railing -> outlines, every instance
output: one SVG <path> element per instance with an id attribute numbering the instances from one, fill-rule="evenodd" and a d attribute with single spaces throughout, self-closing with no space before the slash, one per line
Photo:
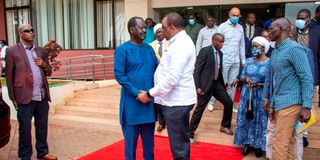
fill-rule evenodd
<path id="1" fill-rule="evenodd" d="M 61 62 L 62 66 L 60 67 L 59 71 L 54 72 L 51 78 L 55 78 L 71 80 L 91 80 L 94 82 L 98 79 L 106 79 L 113 76 L 113 55 L 108 56 L 98 55 L 86 55 L 82 56 L 72 57 L 57 59 L 57 60 Z"/>

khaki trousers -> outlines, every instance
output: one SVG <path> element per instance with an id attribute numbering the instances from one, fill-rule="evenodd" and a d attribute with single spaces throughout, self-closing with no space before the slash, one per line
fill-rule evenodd
<path id="1" fill-rule="evenodd" d="M 302 107 L 301 105 L 294 105 L 278 111 L 277 110 L 276 117 L 276 129 L 272 147 L 272 160 L 294 160 L 294 149 L 293 145 L 294 131 L 294 127 L 297 120 Z"/>

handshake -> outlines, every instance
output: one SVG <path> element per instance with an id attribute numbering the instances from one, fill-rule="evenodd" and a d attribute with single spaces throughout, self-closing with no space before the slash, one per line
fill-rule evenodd
<path id="1" fill-rule="evenodd" d="M 136 96 L 136 100 L 138 100 L 143 103 L 148 103 L 151 99 L 151 97 L 149 97 L 146 91 L 142 90 L 141 89 L 137 97 Z"/>

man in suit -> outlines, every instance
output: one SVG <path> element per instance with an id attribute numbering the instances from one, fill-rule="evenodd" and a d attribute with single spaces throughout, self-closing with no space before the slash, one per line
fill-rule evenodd
<path id="1" fill-rule="evenodd" d="M 55 160 L 58 158 L 49 154 L 47 139 L 48 116 L 50 96 L 48 84 L 46 77 L 51 75 L 52 71 L 48 61 L 48 54 L 45 49 L 39 47 L 32 43 L 35 37 L 34 30 L 30 24 L 23 24 L 18 27 L 18 31 L 20 38 L 20 43 L 8 48 L 6 59 L 6 68 L 5 68 L 8 91 L 10 99 L 13 103 L 17 111 L 17 116 L 19 124 L 19 141 L 18 156 L 23 160 L 30 160 L 32 155 L 31 130 L 31 120 L 34 116 L 34 121 L 36 133 L 36 141 L 37 157 L 40 159 L 51 160 Z"/>
<path id="2" fill-rule="evenodd" d="M 201 49 L 197 58 L 196 61 L 194 73 L 194 78 L 198 96 L 198 101 L 197 106 L 191 118 L 190 127 L 190 142 L 195 144 L 194 138 L 194 134 L 200 122 L 203 113 L 207 104 L 212 96 L 213 96 L 224 105 L 223 119 L 222 119 L 220 131 L 230 135 L 234 133 L 230 130 L 231 124 L 233 103 L 225 88 L 222 72 L 222 62 L 223 62 L 221 49 L 224 43 L 224 39 L 223 35 L 219 33 L 215 33 L 212 38 L 212 45 L 205 47 Z"/>
<path id="3" fill-rule="evenodd" d="M 150 44 L 153 49 L 158 60 L 158 62 L 160 62 L 162 55 L 166 53 L 168 49 L 168 42 L 164 37 L 163 28 L 162 30 L 162 25 L 163 24 L 159 23 L 158 24 L 154 26 L 154 32 L 156 35 L 156 40 L 151 43 Z M 156 105 L 156 113 L 159 124 L 159 125 L 156 130 L 159 132 L 160 132 L 166 128 L 166 124 L 165 121 L 164 116 L 161 110 L 161 106 L 157 104 Z"/>
<path id="4" fill-rule="evenodd" d="M 243 26 L 245 39 L 246 57 L 247 58 L 248 58 L 252 57 L 252 53 L 251 49 L 252 41 L 253 38 L 260 35 L 263 30 L 263 29 L 256 24 L 256 15 L 253 13 L 248 13 L 247 17 L 246 18 L 246 22 Z"/>

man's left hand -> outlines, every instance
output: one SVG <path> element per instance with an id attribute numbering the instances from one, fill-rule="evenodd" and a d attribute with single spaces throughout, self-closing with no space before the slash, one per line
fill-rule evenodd
<path id="1" fill-rule="evenodd" d="M 311 116 L 311 112 L 310 109 L 306 108 L 303 108 L 300 113 L 300 117 L 299 117 L 301 122 L 308 122 Z"/>
<path id="2" fill-rule="evenodd" d="M 151 99 L 147 94 L 147 92 L 142 90 L 140 90 L 140 92 L 137 97 L 137 100 L 141 101 L 143 103 L 148 103 Z"/>
<path id="3" fill-rule="evenodd" d="M 42 58 L 37 57 L 37 58 L 34 59 L 34 61 L 36 64 L 37 65 L 40 67 L 44 68 L 44 66 L 45 68 L 47 64 L 46 64 Z"/>

